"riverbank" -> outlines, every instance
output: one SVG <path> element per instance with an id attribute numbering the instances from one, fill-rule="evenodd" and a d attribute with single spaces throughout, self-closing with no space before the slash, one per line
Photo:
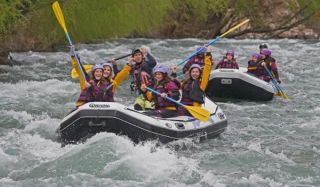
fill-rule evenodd
<path id="1" fill-rule="evenodd" d="M 136 1 L 125 0 L 119 1 L 110 0 L 100 1 L 72 0 L 60 2 L 68 30 L 74 43 L 96 43 L 118 38 L 199 38 L 212 39 L 222 34 L 234 25 L 247 18 L 251 19 L 250 23 L 231 33 L 226 37 L 235 38 L 266 39 L 275 38 L 318 39 L 320 34 L 320 28 L 317 24 L 320 20 L 320 15 L 312 13 L 320 8 L 320 3 L 314 3 L 310 7 L 307 0 L 283 0 L 265 1 L 260 4 L 245 0 L 230 1 L 220 0 L 210 0 L 203 2 L 191 0 L 172 0 Z M 54 51 L 56 45 L 67 44 L 64 34 L 51 9 L 51 0 L 17 0 L 8 2 L 7 14 L 10 14 L 5 23 L 0 23 L 0 49 L 7 53 L 13 51 Z M 12 12 L 13 7 L 17 9 L 13 16 Z M 5 60 L 8 55 L 1 55 Z"/>

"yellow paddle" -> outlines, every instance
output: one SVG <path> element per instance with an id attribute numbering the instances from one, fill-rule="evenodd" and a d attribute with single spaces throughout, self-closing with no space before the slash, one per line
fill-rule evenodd
<path id="1" fill-rule="evenodd" d="M 93 66 L 92 64 L 84 64 L 83 66 L 85 70 L 86 73 L 89 73 L 91 70 Z M 74 67 L 71 72 L 71 76 L 73 79 L 78 77 L 78 73 L 76 71 Z"/>
<path id="2" fill-rule="evenodd" d="M 213 40 L 208 43 L 203 47 L 202 47 L 198 50 L 186 58 L 181 62 L 176 66 L 179 66 L 183 64 L 189 60 L 191 58 L 199 53 L 200 53 L 207 47 L 215 43 L 223 37 L 231 32 L 235 30 L 241 26 L 249 22 L 251 20 L 247 19 L 246 20 L 242 22 L 230 29 L 228 31 L 221 35 L 217 37 Z"/>
<path id="3" fill-rule="evenodd" d="M 64 31 L 66 35 L 68 41 L 74 56 L 75 56 L 76 60 L 82 76 L 85 80 L 85 75 L 81 67 L 81 64 L 77 56 L 74 48 L 70 37 L 67 31 L 66 25 L 65 24 L 64 17 L 63 15 L 59 4 L 58 1 L 56 1 L 52 4 L 52 8 L 56 17 L 58 21 L 58 22 Z"/>
<path id="4" fill-rule="evenodd" d="M 165 99 L 167 99 L 187 109 L 192 116 L 200 120 L 205 122 L 209 120 L 210 116 L 210 112 L 207 110 L 203 108 L 195 106 L 188 106 L 181 103 L 171 98 L 166 96 Z M 146 87 L 146 89 L 158 95 L 161 95 L 161 93 L 157 92 L 158 91 L 151 89 L 153 88 Z"/>
<path id="5" fill-rule="evenodd" d="M 279 95 L 283 97 L 283 98 L 287 100 L 288 99 L 290 98 L 285 94 L 281 88 L 277 83 L 275 80 L 275 79 L 269 69 L 265 66 L 264 67 L 266 71 L 269 75 L 271 79 L 271 80 L 278 92 L 278 93 L 274 95 L 278 96 L 279 96 Z"/>

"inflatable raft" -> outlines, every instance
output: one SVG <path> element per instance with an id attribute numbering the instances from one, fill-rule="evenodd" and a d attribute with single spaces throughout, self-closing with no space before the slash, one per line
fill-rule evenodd
<path id="1" fill-rule="evenodd" d="M 110 132 L 115 134 L 128 136 L 132 141 L 137 142 L 149 140 L 158 140 L 163 143 L 164 143 L 189 137 L 200 137 L 201 139 L 212 138 L 216 137 L 226 129 L 227 125 L 227 118 L 220 108 L 213 102 L 210 99 L 206 98 L 203 107 L 211 112 L 210 120 L 206 122 L 202 122 L 190 116 L 179 116 L 171 118 L 162 118 L 150 116 L 141 111 L 137 111 L 130 107 L 114 102 L 95 102 L 87 103 L 68 114 L 62 121 L 57 131 L 60 137 L 62 144 L 74 143 L 81 142 L 94 135 L 101 132 Z"/>
<path id="2" fill-rule="evenodd" d="M 250 74 L 246 73 L 247 69 L 245 68 L 241 68 L 239 69 L 220 69 L 212 70 L 210 76 L 208 85 L 206 91 L 207 96 L 216 100 L 230 98 L 239 99 L 243 99 L 259 101 L 268 101 L 273 99 L 275 92 L 272 84 L 264 81 Z"/>

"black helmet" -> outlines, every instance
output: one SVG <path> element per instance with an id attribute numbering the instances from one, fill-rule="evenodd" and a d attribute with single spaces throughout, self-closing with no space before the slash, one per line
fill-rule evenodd
<path id="1" fill-rule="evenodd" d="M 132 50 L 132 55 L 131 53 L 132 57 L 137 53 L 141 53 L 142 54 L 141 50 L 139 49 L 136 49 Z"/>
<path id="2" fill-rule="evenodd" d="M 267 44 L 264 43 L 259 45 L 259 49 L 261 49 L 268 48 Z"/>

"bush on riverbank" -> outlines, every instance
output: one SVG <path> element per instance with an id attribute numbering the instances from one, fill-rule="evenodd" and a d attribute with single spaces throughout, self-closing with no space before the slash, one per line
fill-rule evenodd
<path id="1" fill-rule="evenodd" d="M 251 24 L 256 27 L 263 23 L 263 19 L 258 16 L 260 4 L 253 0 L 208 0 L 204 1 L 190 0 L 150 0 L 142 1 L 120 0 L 60 0 L 68 30 L 72 38 L 75 43 L 80 42 L 84 43 L 91 42 L 113 38 L 130 37 L 165 37 L 169 38 L 184 37 L 204 37 L 211 38 L 219 34 L 228 28 L 229 22 L 234 23 L 238 22 L 240 18 L 248 17 L 253 20 Z M 2 36 L 0 43 L 0 48 L 11 51 L 14 50 L 47 50 L 57 44 L 66 43 L 64 34 L 57 22 L 51 8 L 51 4 L 54 0 L 0 0 L 0 36 Z M 301 6 L 312 3 L 304 13 L 318 8 L 320 4 L 319 0 L 300 0 L 291 2 L 298 2 Z M 292 11 L 297 6 L 292 5 Z M 309 22 L 314 25 L 317 21 Z"/>

